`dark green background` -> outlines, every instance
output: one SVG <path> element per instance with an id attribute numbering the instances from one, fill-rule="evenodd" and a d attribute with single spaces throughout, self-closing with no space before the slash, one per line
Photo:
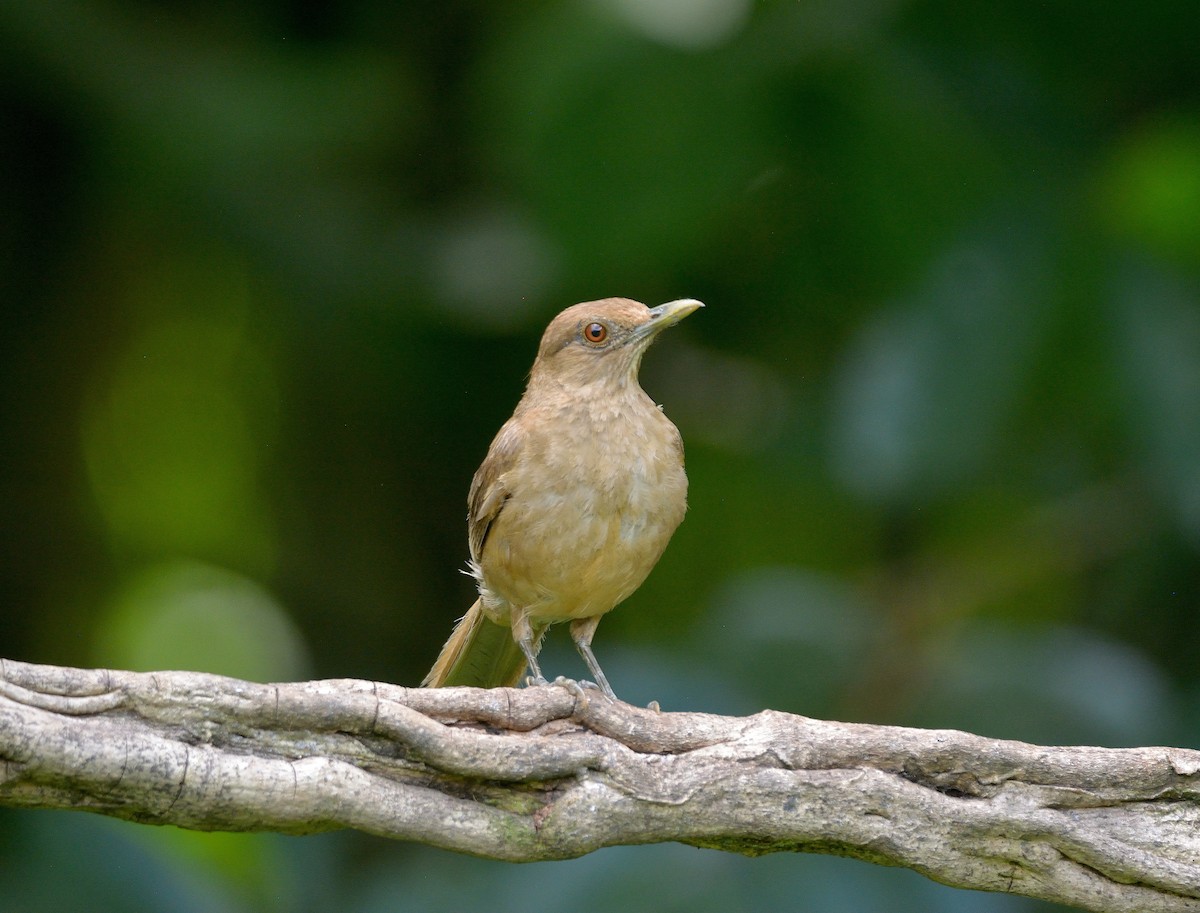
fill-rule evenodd
<path id="1" fill-rule="evenodd" d="M 45 663 L 210 670 L 261 680 L 348 676 L 417 683 L 473 592 L 465 576 L 465 494 L 472 473 L 517 398 L 545 321 L 568 303 L 617 294 L 655 303 L 691 295 L 709 304 L 654 348 L 642 376 L 687 440 L 692 510 L 651 580 L 601 627 L 595 647 L 619 694 L 632 701 L 737 714 L 770 707 L 824 717 L 945 727 L 1051 743 L 1200 745 L 1200 71 L 1195 3 L 794 2 L 619 0 L 580 2 L 125 2 L 10 0 L 0 5 L 0 510 L 0 656 Z M 911 873 L 816 857 L 741 858 L 676 846 L 610 849 L 571 863 L 512 867 L 343 833 L 310 838 L 186 834 L 75 814 L 0 812 L 0 910 L 207 911 L 601 910 L 1034 911 L 1046 905 L 941 888 Z M 549 675 L 584 672 L 559 632 L 544 654 Z"/>

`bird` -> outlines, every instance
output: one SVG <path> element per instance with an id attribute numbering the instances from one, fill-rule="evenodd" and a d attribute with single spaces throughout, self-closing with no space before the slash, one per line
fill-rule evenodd
<path id="1" fill-rule="evenodd" d="M 469 574 L 474 578 L 479 596 L 453 630 L 422 686 L 516 687 L 528 668 L 530 684 L 546 684 L 537 660 L 543 635 L 551 625 L 564 622 L 598 689 L 610 699 L 617 699 L 590 646 L 600 619 L 636 591 L 659 560 L 686 511 L 688 486 L 681 433 L 639 384 L 642 356 L 660 333 L 704 306 L 688 297 L 654 307 L 626 298 L 608 298 L 574 305 L 560 312 L 545 329 L 525 390 L 509 420 L 500 428 L 472 481 L 468 496 Z"/>

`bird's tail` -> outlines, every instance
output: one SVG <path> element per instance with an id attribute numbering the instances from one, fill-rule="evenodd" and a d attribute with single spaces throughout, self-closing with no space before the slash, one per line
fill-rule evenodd
<path id="1" fill-rule="evenodd" d="M 492 622 L 483 612 L 480 601 L 476 601 L 454 628 L 431 670 L 422 682 L 425 687 L 467 686 L 486 687 L 510 687 L 518 684 L 526 668 L 526 659 L 520 648 L 515 642 L 510 627 Z"/>

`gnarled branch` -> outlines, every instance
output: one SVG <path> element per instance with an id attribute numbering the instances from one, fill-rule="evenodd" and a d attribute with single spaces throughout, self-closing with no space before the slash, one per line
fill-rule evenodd
<path id="1" fill-rule="evenodd" d="M 948 885 L 1032 896 L 1097 911 L 1200 911 L 1200 751 L 1172 748 L 1041 747 L 958 732 L 824 722 L 768 710 L 747 718 L 644 710 L 566 687 L 422 690 L 353 680 L 264 685 L 199 673 L 84 670 L 0 661 L 0 805 L 84 809 L 138 821 L 208 830 L 312 832 L 346 827 L 498 859 L 524 861 L 570 858 L 610 845 L 672 841 L 751 854 L 784 850 L 832 853 L 911 868 Z"/>

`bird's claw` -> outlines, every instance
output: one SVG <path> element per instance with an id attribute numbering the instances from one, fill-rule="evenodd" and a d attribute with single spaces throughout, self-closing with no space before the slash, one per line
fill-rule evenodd
<path id="1" fill-rule="evenodd" d="M 525 682 L 526 687 L 543 686 L 550 684 L 542 675 L 538 674 L 539 675 L 531 675 L 526 677 Z"/>
<path id="2" fill-rule="evenodd" d="M 557 676 L 553 684 L 564 688 L 573 695 L 580 705 L 580 710 L 586 710 L 589 705 L 589 699 L 585 689 L 589 686 L 596 687 L 593 683 L 585 681 L 578 681 L 561 676 Z"/>

